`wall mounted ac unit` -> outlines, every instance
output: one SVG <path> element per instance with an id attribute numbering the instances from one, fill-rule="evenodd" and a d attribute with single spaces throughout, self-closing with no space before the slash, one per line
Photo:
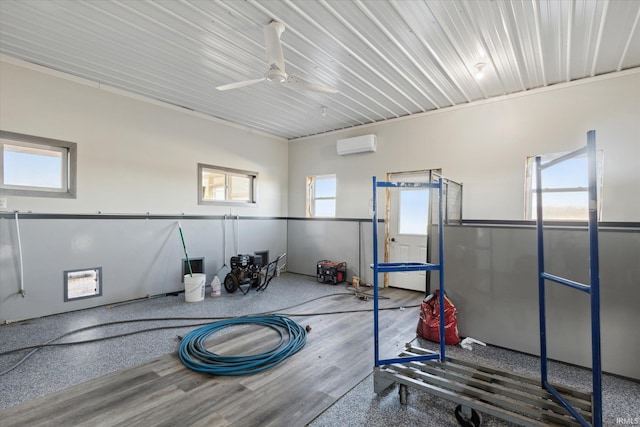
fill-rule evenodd
<path id="1" fill-rule="evenodd" d="M 370 134 L 344 139 L 339 139 L 337 142 L 337 155 L 344 155 L 369 152 L 375 152 L 377 143 L 376 135 Z"/>

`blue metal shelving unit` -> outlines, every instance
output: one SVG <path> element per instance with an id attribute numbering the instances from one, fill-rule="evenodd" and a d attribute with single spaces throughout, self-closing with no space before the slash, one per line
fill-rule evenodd
<path id="1" fill-rule="evenodd" d="M 540 157 L 536 157 L 537 183 L 537 215 L 536 222 L 537 228 L 539 283 L 539 302 L 541 381 L 542 387 L 551 393 L 558 402 L 562 404 L 581 425 L 586 426 L 590 425 L 566 399 L 548 382 L 547 373 L 546 315 L 545 292 L 545 285 L 547 280 L 561 284 L 590 294 L 591 321 L 592 331 L 591 337 L 592 343 L 592 426 L 602 427 L 602 400 L 600 318 L 599 254 L 598 246 L 597 187 L 596 153 L 595 142 L 595 130 L 590 130 L 587 135 L 587 145 L 580 149 L 543 164 Z M 588 158 L 588 179 L 589 209 L 588 222 L 590 274 L 590 285 L 584 284 L 545 272 L 544 259 L 544 232 L 542 190 L 542 172 L 546 169 L 561 162 L 586 154 Z"/>
<path id="2" fill-rule="evenodd" d="M 439 179 L 437 183 L 379 182 L 374 175 L 373 180 L 373 255 L 374 315 L 374 353 L 375 367 L 396 363 L 432 360 L 437 359 L 441 361 L 445 361 L 444 322 L 440 322 L 440 353 L 400 357 L 389 359 L 380 359 L 379 350 L 379 337 L 378 282 L 380 273 L 416 271 L 439 271 L 439 293 L 440 319 L 444 319 L 444 276 L 443 215 L 442 187 L 443 179 Z M 423 188 L 436 189 L 438 193 L 438 220 L 439 264 L 414 262 L 380 263 L 378 259 L 378 241 L 377 192 L 378 188 Z"/>
<path id="3" fill-rule="evenodd" d="M 444 322 L 439 323 L 439 353 L 410 344 L 395 358 L 381 359 L 379 349 L 378 286 L 379 273 L 417 271 L 439 271 L 440 319 L 444 319 L 444 281 L 443 178 L 436 183 L 379 182 L 373 176 L 373 234 L 374 312 L 374 392 L 379 393 L 395 384 L 399 384 L 400 404 L 406 404 L 409 386 L 458 404 L 453 414 L 461 425 L 478 427 L 482 421 L 481 412 L 522 426 L 543 427 L 550 425 L 602 427 L 602 408 L 600 342 L 598 248 L 595 132 L 590 130 L 586 147 L 544 164 L 536 157 L 537 177 L 537 234 L 538 238 L 541 366 L 541 378 L 532 378 L 507 370 L 488 367 L 445 355 Z M 587 153 L 589 162 L 589 200 L 590 286 L 544 272 L 544 260 L 541 176 L 543 170 L 565 160 Z M 589 393 L 548 382 L 547 371 L 545 284 L 547 279 L 587 293 L 591 295 L 593 391 Z M 438 190 L 438 220 L 439 264 L 408 262 L 385 263 L 378 260 L 378 241 L 377 192 L 379 188 L 428 188 Z"/>

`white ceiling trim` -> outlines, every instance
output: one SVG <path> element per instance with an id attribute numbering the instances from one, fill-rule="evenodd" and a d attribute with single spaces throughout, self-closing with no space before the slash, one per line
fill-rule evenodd
<path id="1" fill-rule="evenodd" d="M 239 129 L 251 134 L 255 134 L 275 139 L 280 141 L 299 142 L 317 138 L 323 136 L 364 129 L 382 124 L 421 118 L 429 116 L 467 108 L 473 108 L 479 106 L 528 96 L 606 80 L 619 78 L 640 73 L 640 67 L 607 74 L 541 87 L 524 92 L 520 92 L 496 97 L 478 100 L 445 108 L 381 121 L 332 131 L 316 135 L 288 139 L 256 129 L 214 117 L 182 107 L 133 93 L 69 74 L 33 63 L 14 58 L 4 54 L 0 54 L 0 61 L 62 79 L 101 90 L 177 111 L 210 121 Z"/>
<path id="2" fill-rule="evenodd" d="M 493 103 L 545 93 L 596 82 L 624 77 L 636 74 L 640 74 L 640 68 L 634 68 L 618 72 L 601 75 L 568 82 L 564 82 L 549 86 L 532 89 L 525 92 L 521 92 L 484 99 L 431 111 L 386 120 L 382 122 L 371 123 L 359 126 L 327 132 L 321 134 L 289 139 L 288 142 L 300 142 L 310 140 L 329 135 L 333 135 L 353 131 L 357 131 L 368 128 L 401 121 L 417 119 L 450 112 L 462 109 L 472 108 Z"/>
<path id="3" fill-rule="evenodd" d="M 51 76 L 69 81 L 100 90 L 169 109 L 220 124 L 245 131 L 250 134 L 260 135 L 280 141 L 288 141 L 288 139 L 243 125 L 231 122 L 191 110 L 187 108 L 164 102 L 100 83 L 95 81 L 72 75 L 33 63 L 14 58 L 4 54 L 0 54 L 0 62 L 3 62 Z"/>

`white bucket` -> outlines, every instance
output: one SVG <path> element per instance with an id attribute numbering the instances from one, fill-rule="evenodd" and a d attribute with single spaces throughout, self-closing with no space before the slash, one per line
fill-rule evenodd
<path id="1" fill-rule="evenodd" d="M 200 273 L 194 273 L 192 276 L 188 274 L 184 275 L 185 293 L 185 302 L 198 302 L 204 299 L 205 288 L 206 274 Z"/>

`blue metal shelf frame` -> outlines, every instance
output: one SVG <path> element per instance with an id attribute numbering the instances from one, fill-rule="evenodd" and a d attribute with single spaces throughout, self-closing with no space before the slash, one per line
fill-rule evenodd
<path id="1" fill-rule="evenodd" d="M 373 211 L 373 250 L 374 302 L 374 353 L 375 367 L 389 364 L 439 359 L 441 361 L 445 361 L 444 320 L 444 253 L 443 230 L 443 221 L 442 178 L 436 183 L 385 182 L 378 182 L 375 175 L 372 179 L 373 187 L 372 207 Z M 440 323 L 439 327 L 440 347 L 440 353 L 435 354 L 387 359 L 379 359 L 379 325 L 378 282 L 380 273 L 415 271 L 439 271 L 439 287 Z M 438 220 L 439 264 L 413 262 L 385 263 L 380 263 L 378 259 L 378 228 L 377 205 L 377 188 L 426 188 L 438 190 Z"/>
<path id="2" fill-rule="evenodd" d="M 602 390 L 600 324 L 600 294 L 599 271 L 597 179 L 595 137 L 595 130 L 590 130 L 587 134 L 587 146 L 543 164 L 540 157 L 536 157 L 536 168 L 537 172 L 536 183 L 537 217 L 536 222 L 538 250 L 538 265 L 540 341 L 541 375 L 541 385 L 555 397 L 558 402 L 562 404 L 581 425 L 589 426 L 588 422 L 568 403 L 548 381 L 547 372 L 546 316 L 545 295 L 545 284 L 547 280 L 552 281 L 590 294 L 592 357 L 592 391 L 593 395 L 592 412 L 592 426 L 602 427 Z M 551 166 L 583 154 L 587 154 L 588 160 L 588 190 L 589 208 L 588 224 L 590 267 L 590 286 L 544 272 L 544 230 L 542 196 L 542 171 Z"/>

